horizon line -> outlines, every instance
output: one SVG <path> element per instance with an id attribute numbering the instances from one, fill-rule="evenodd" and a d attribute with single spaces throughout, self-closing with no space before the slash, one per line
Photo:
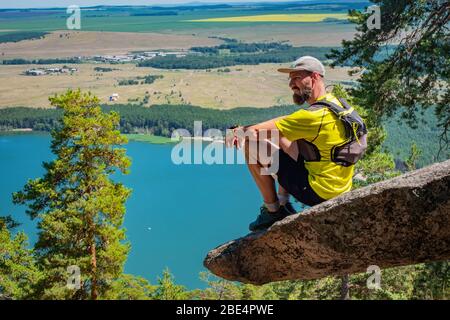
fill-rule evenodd
<path id="1" fill-rule="evenodd" d="M 249 4 L 253 5 L 270 3 L 275 4 L 286 4 L 303 2 L 317 2 L 321 4 L 332 3 L 342 3 L 341 1 L 335 0 L 324 0 L 320 1 L 312 0 L 304 0 L 284 1 L 270 0 L 248 1 L 220 1 L 215 2 L 189 1 L 177 3 L 167 4 L 162 4 L 158 3 L 145 5 L 133 4 L 102 4 L 86 6 L 80 6 L 81 9 L 95 8 L 100 7 L 143 7 L 147 8 L 156 7 L 176 7 L 186 5 L 199 6 L 230 5 L 242 5 Z M 51 7 L 12 7 L 8 8 L 0 7 L 0 10 L 25 10 L 29 9 L 34 10 L 41 10 L 58 9 L 65 10 L 69 6 L 64 6 L 58 7 L 53 6 Z M 369 0 L 351 0 L 346 3 L 359 3 L 370 2 Z"/>

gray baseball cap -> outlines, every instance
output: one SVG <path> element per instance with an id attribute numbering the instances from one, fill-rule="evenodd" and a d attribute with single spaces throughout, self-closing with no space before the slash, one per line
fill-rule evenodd
<path id="1" fill-rule="evenodd" d="M 289 73 L 297 71 L 304 70 L 312 72 L 316 72 L 323 76 L 325 76 L 325 68 L 321 62 L 318 59 L 311 56 L 303 56 L 296 60 L 291 66 L 291 68 L 282 68 L 278 69 L 279 72 L 284 73 Z"/>

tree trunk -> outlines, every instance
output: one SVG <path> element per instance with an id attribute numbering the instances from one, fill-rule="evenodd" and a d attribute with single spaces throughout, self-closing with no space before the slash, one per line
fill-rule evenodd
<path id="1" fill-rule="evenodd" d="M 341 287 L 341 300 L 350 300 L 349 287 L 349 275 L 345 275 L 340 279 L 342 280 Z"/>
<path id="2" fill-rule="evenodd" d="M 93 300 L 97 300 L 98 295 L 97 280 L 97 268 L 96 251 L 95 236 L 93 232 L 91 234 L 90 252 L 91 256 L 91 299 Z"/>

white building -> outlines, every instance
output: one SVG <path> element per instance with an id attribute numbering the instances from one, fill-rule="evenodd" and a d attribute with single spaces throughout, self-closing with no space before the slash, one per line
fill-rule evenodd
<path id="1" fill-rule="evenodd" d="M 33 69 L 25 71 L 26 76 L 27 75 L 36 76 L 41 76 L 46 74 L 45 70 L 39 69 Z"/>
<path id="2" fill-rule="evenodd" d="M 118 93 L 114 93 L 109 97 L 109 101 L 111 102 L 118 101 L 120 97 Z"/>

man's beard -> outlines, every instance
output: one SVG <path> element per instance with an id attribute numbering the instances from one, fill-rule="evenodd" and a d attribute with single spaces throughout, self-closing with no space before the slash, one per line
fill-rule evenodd
<path id="1" fill-rule="evenodd" d="M 293 100 L 295 104 L 300 106 L 302 105 L 312 97 L 312 88 L 306 88 L 302 90 L 300 90 L 300 94 L 294 93 L 293 96 Z"/>

